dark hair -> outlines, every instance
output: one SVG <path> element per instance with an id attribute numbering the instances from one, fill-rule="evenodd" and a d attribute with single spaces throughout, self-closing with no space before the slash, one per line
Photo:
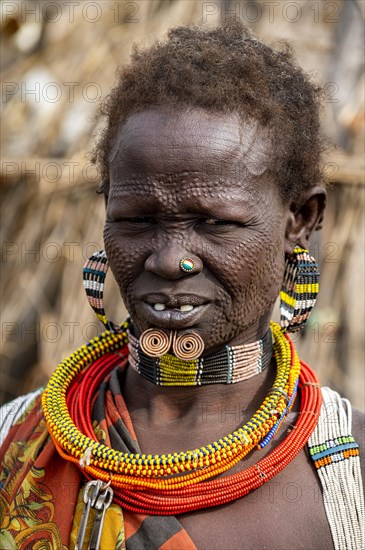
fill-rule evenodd
<path id="1" fill-rule="evenodd" d="M 169 105 L 185 107 L 196 107 L 219 113 L 237 113 L 244 119 L 251 116 L 265 126 L 270 128 L 273 147 L 273 160 L 270 169 L 277 179 L 283 198 L 293 198 L 304 190 L 323 180 L 322 156 L 325 142 L 321 136 L 319 116 L 321 88 L 313 83 L 297 64 L 288 45 L 283 43 L 278 50 L 261 43 L 241 22 L 232 22 L 210 30 L 200 27 L 178 27 L 170 30 L 165 41 L 158 41 L 145 50 L 134 47 L 130 63 L 121 69 L 118 82 L 102 104 L 99 116 L 106 116 L 106 126 L 102 131 L 93 152 L 92 161 L 98 165 L 103 180 L 109 180 L 108 157 L 119 126 L 132 114 L 153 105 Z"/>

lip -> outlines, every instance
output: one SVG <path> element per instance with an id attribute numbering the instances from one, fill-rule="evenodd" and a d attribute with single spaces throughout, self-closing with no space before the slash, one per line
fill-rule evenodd
<path id="1" fill-rule="evenodd" d="M 156 311 L 151 304 L 144 301 L 140 301 L 137 307 L 139 311 L 152 327 L 169 329 L 170 330 L 177 330 L 191 327 L 198 323 L 201 318 L 205 313 L 210 304 L 206 303 L 196 306 L 191 312 L 182 312 L 177 309 L 168 309 L 161 311 Z M 152 303 L 165 303 L 161 301 L 156 301 Z M 185 305 L 182 301 L 180 305 Z M 191 302 L 184 302 L 191 304 Z"/>

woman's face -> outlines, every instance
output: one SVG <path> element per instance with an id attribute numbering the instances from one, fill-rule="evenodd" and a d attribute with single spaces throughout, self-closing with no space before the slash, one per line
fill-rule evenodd
<path id="1" fill-rule="evenodd" d="M 110 155 L 110 181 L 104 235 L 105 247 L 110 266 L 138 333 L 150 328 L 178 330 L 192 329 L 204 339 L 206 349 L 212 349 L 224 343 L 244 342 L 263 335 L 282 282 L 284 264 L 285 230 L 289 208 L 282 203 L 277 186 L 268 170 L 272 153 L 269 137 L 261 127 L 254 123 L 242 123 L 236 115 L 214 115 L 202 110 L 184 111 L 158 107 L 132 115 L 120 129 Z M 197 267 L 192 274 L 180 270 L 179 262 L 184 257 L 193 259 Z"/>

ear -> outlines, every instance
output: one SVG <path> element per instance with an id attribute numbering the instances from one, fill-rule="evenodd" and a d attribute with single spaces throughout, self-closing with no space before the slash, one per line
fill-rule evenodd
<path id="1" fill-rule="evenodd" d="M 109 179 L 104 179 L 99 185 L 97 190 L 96 191 L 97 194 L 104 194 L 105 205 L 105 209 L 108 201 L 110 184 Z"/>
<path id="2" fill-rule="evenodd" d="M 285 252 L 291 254 L 296 244 L 303 248 L 308 249 L 310 236 L 313 231 L 321 229 L 323 221 L 323 215 L 326 204 L 327 193 L 323 186 L 319 185 L 309 189 L 302 194 L 299 201 L 297 199 L 292 201 L 290 205 L 290 211 L 288 216 L 285 234 L 286 241 Z"/>

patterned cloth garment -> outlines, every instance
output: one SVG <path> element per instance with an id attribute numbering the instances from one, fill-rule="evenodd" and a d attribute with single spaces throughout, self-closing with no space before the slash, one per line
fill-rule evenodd
<path id="1" fill-rule="evenodd" d="M 61 458 L 48 432 L 41 406 L 42 389 L 2 406 L 0 410 L 1 423 L 0 428 L 0 464 L 1 468 L 0 479 L 0 547 L 24 550 L 33 546 L 60 549 L 74 548 L 84 507 L 83 494 L 86 481 L 77 465 Z M 131 513 L 113 502 L 106 511 L 100 545 L 101 549 L 111 548 L 132 550 L 142 548 L 154 550 L 194 549 L 196 546 L 175 516 L 154 516 Z M 357 445 L 351 437 L 351 415 L 347 406 L 343 409 L 339 395 L 325 387 L 323 391 L 324 404 L 318 425 L 309 442 L 309 451 L 317 467 L 323 470 L 322 455 L 329 428 L 337 437 L 336 444 L 337 459 L 332 461 L 334 466 L 330 472 L 331 483 L 336 485 L 339 480 L 352 488 L 356 492 L 355 484 L 361 488 L 361 477 L 354 456 L 357 452 Z M 122 395 L 123 381 L 123 372 L 117 367 L 99 388 L 93 410 L 92 416 L 95 433 L 100 442 L 122 452 L 140 452 L 138 443 L 131 420 Z M 333 536 L 335 548 L 342 548 L 347 536 L 348 526 L 346 522 L 350 516 L 358 518 L 358 526 L 363 522 L 363 497 L 360 489 L 357 493 L 357 498 L 342 502 L 348 514 L 334 519 L 333 512 L 326 503 L 327 495 L 324 493 L 327 514 Z M 338 421 L 331 415 L 331 426 L 328 425 L 328 402 L 338 402 Z M 357 527 L 352 533 L 352 540 L 345 548 L 358 548 L 357 544 L 361 544 L 361 530 Z M 84 542 L 88 545 L 93 521 L 92 515 L 87 524 Z M 348 444 L 349 436 L 351 440 L 351 453 L 341 447 Z M 344 464 L 346 460 L 350 467 L 338 469 L 335 464 Z M 346 437 L 346 443 L 341 440 Z"/>

